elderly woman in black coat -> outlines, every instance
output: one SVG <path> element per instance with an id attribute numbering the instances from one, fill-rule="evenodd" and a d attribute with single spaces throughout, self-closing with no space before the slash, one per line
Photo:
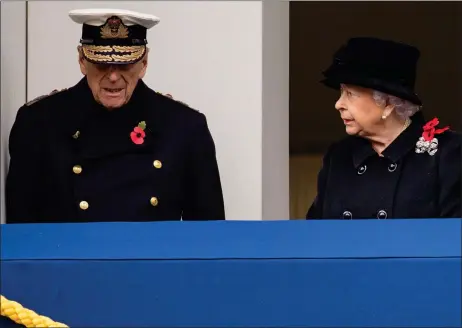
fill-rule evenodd
<path id="1" fill-rule="evenodd" d="M 340 90 L 340 95 L 335 107 L 344 123 L 347 135 L 345 139 L 332 145 L 324 156 L 322 167 L 318 175 L 318 194 L 306 215 L 306 219 L 349 219 L 438 218 L 461 217 L 461 135 L 445 127 L 440 127 L 437 118 L 425 122 L 421 109 L 421 101 L 413 91 L 419 52 L 415 47 L 399 43 L 372 38 L 354 38 L 338 50 L 333 63 L 324 73 L 324 85 Z"/>

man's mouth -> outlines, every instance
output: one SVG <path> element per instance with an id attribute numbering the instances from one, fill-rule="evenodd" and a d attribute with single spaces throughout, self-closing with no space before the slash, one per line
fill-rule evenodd
<path id="1" fill-rule="evenodd" d="M 120 92 L 124 89 L 122 88 L 103 88 L 106 92 L 110 93 L 114 93 L 115 94 Z"/>

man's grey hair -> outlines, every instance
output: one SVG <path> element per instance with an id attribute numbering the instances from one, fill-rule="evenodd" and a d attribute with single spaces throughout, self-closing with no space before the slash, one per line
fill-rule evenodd
<path id="1" fill-rule="evenodd" d="M 380 91 L 374 90 L 372 95 L 377 105 L 381 106 L 385 106 L 387 103 L 393 105 L 396 112 L 402 118 L 406 119 L 412 116 L 421 109 L 421 106 L 412 103 L 408 101 L 395 96 L 389 95 Z"/>

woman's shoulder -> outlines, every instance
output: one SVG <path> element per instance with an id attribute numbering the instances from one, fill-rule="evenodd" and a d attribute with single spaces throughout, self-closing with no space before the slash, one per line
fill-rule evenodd
<path id="1" fill-rule="evenodd" d="M 416 145 L 416 153 L 429 153 L 430 155 L 434 155 L 438 158 L 446 160 L 451 158 L 460 162 L 462 158 L 462 133 L 458 131 L 452 130 L 448 127 L 440 129 L 433 129 L 429 136 L 428 132 L 424 127 L 423 132 Z M 438 130 L 440 132 L 433 133 Z"/>
<path id="2" fill-rule="evenodd" d="M 449 130 L 447 131 L 441 135 L 440 139 L 441 141 L 442 142 L 450 144 L 459 145 L 459 148 L 462 143 L 462 132 L 451 130 Z"/>
<path id="3" fill-rule="evenodd" d="M 440 153 L 440 158 L 443 162 L 448 161 L 462 163 L 462 133 L 457 131 L 449 130 L 439 136 L 438 148 Z"/>

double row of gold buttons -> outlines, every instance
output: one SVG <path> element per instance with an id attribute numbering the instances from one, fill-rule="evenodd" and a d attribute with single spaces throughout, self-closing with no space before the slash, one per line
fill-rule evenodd
<path id="1" fill-rule="evenodd" d="M 81 201 L 79 204 L 80 209 L 85 210 L 87 210 L 89 207 L 89 203 L 86 201 Z M 81 174 L 82 170 L 82 166 L 78 165 L 74 165 L 76 166 L 73 166 L 73 172 L 76 174 Z M 151 205 L 153 206 L 157 206 L 159 202 L 158 201 L 157 197 L 151 197 L 150 202 Z M 153 162 L 153 166 L 158 169 L 160 169 L 162 166 L 162 162 L 158 160 L 156 160 Z"/>

